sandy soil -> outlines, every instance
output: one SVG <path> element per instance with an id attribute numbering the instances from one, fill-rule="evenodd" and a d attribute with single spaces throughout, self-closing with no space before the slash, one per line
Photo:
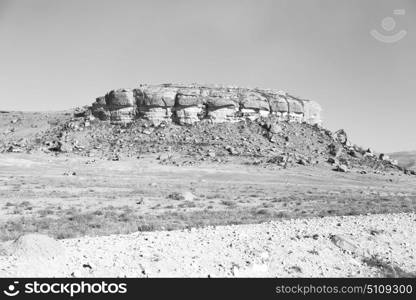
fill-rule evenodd
<path id="1" fill-rule="evenodd" d="M 297 220 L 286 220 L 253 225 L 220 226 L 186 230 L 137 233 L 126 235 L 114 235 L 103 237 L 85 237 L 54 242 L 43 241 L 34 253 L 21 244 L 15 247 L 11 256 L 0 256 L 0 276 L 71 276 L 168 277 L 172 276 L 189 277 L 315 277 L 369 277 L 392 276 L 415 276 L 416 264 L 416 214 L 395 214 L 321 218 Z M 11 245 L 2 245 L 6 249 Z"/>

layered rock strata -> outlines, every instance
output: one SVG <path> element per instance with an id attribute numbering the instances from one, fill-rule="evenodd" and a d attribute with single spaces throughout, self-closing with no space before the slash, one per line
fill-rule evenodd
<path id="1" fill-rule="evenodd" d="M 146 119 L 157 125 L 163 122 L 173 122 L 183 125 L 191 125 L 203 119 L 207 119 L 213 122 L 237 122 L 247 118 L 254 120 L 263 116 L 275 115 L 280 121 L 299 122 L 305 122 L 311 124 L 321 124 L 321 106 L 314 101 L 298 98 L 281 91 L 220 86 L 194 85 L 183 85 L 163 84 L 161 85 L 142 85 L 134 89 L 120 89 L 111 91 L 104 96 L 97 98 L 91 107 L 92 114 L 101 120 L 117 124 L 128 123 L 139 118 Z"/>

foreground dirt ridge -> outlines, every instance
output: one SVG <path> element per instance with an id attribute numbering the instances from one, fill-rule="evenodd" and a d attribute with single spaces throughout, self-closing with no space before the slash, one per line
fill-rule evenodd
<path id="1" fill-rule="evenodd" d="M 322 218 L 296 220 L 288 220 L 251 225 L 222 226 L 188 230 L 139 233 L 101 237 L 86 237 L 56 241 L 40 235 L 27 236 L 12 243 L 2 244 L 3 253 L 0 257 L 0 276 L 70 276 L 74 277 L 81 276 L 157 277 L 161 276 L 210 277 L 244 277 L 251 276 L 274 277 L 329 277 L 333 276 L 350 277 L 386 277 L 415 276 L 416 264 L 416 214 L 412 213 Z"/>

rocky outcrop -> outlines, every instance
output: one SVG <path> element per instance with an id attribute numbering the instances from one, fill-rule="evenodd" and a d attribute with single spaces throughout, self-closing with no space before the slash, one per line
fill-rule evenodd
<path id="1" fill-rule="evenodd" d="M 127 89 L 113 90 L 103 97 L 98 97 L 91 107 L 92 114 L 101 120 L 108 121 L 115 124 L 128 123 L 138 118 L 146 119 L 157 125 L 163 122 L 173 122 L 183 125 L 191 125 L 204 119 L 217 123 L 224 122 L 236 122 L 247 118 L 253 120 L 264 116 L 275 115 L 280 121 L 299 122 L 305 122 L 311 124 L 321 124 L 321 108 L 319 104 L 310 100 L 301 99 L 280 91 L 231 87 L 221 86 L 195 85 L 181 85 L 163 84 L 161 85 L 141 85 L 133 90 Z"/>
<path id="2" fill-rule="evenodd" d="M 205 103 L 206 109 L 206 117 L 215 123 L 219 122 L 233 122 L 238 121 L 237 112 L 239 111 L 239 107 L 238 96 L 236 92 L 228 89 L 221 89 L 217 90 L 206 90 L 207 95 Z"/>
<path id="3" fill-rule="evenodd" d="M 137 116 L 152 121 L 156 126 L 162 122 L 170 122 L 172 119 L 173 107 L 175 106 L 175 102 L 178 89 L 174 87 L 156 86 L 147 86 L 147 87 L 135 89 L 135 97 L 138 109 Z"/>
<path id="4" fill-rule="evenodd" d="M 96 98 L 96 102 L 93 103 L 91 107 L 91 109 L 93 116 L 101 120 L 107 121 L 105 120 L 110 120 L 110 114 L 106 105 L 105 96 Z"/>
<path id="5" fill-rule="evenodd" d="M 242 116 L 250 119 L 254 120 L 261 116 L 268 116 L 270 112 L 270 106 L 268 100 L 264 95 L 257 91 L 252 91 L 244 91 L 240 93 L 240 109 Z"/>

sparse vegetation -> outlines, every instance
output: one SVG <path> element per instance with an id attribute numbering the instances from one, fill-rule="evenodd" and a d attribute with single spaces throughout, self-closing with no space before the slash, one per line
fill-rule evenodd
<path id="1" fill-rule="evenodd" d="M 226 206 L 232 208 L 230 207 L 234 207 L 237 206 L 236 202 L 232 200 L 222 200 L 221 203 L 222 204 Z"/>

